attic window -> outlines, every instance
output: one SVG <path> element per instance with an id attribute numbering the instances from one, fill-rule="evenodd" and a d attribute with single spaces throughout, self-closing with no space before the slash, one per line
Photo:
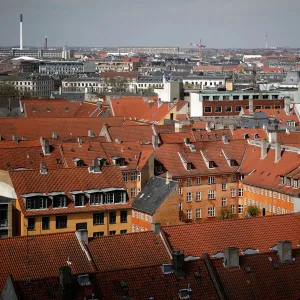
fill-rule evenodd
<path id="1" fill-rule="evenodd" d="M 112 158 L 112 159 L 114 163 L 114 165 L 124 166 L 126 165 L 125 158 L 119 157 L 115 157 L 117 156 L 113 157 Z"/>
<path id="2" fill-rule="evenodd" d="M 186 168 L 187 170 L 191 170 L 192 168 L 192 164 L 190 163 L 186 163 Z"/>
<path id="3" fill-rule="evenodd" d="M 36 112 L 36 109 L 34 108 L 32 108 L 32 112 Z"/>
<path id="4" fill-rule="evenodd" d="M 179 294 L 180 299 L 190 299 L 192 294 L 192 290 L 189 288 L 187 289 L 183 289 L 179 290 L 178 296 Z"/>
<path id="5" fill-rule="evenodd" d="M 163 264 L 161 268 L 162 268 L 163 275 L 164 274 L 169 274 L 173 273 L 172 264 Z"/>
<path id="6" fill-rule="evenodd" d="M 280 185 L 284 185 L 284 176 L 280 176 Z"/>
<path id="7" fill-rule="evenodd" d="M 49 108 L 47 108 L 47 112 L 51 112 L 51 109 Z"/>
<path id="8" fill-rule="evenodd" d="M 215 164 L 214 161 L 209 161 L 209 168 L 215 168 Z"/>
<path id="9" fill-rule="evenodd" d="M 64 110 L 67 112 L 69 112 L 69 108 L 68 107 Z"/>
<path id="10" fill-rule="evenodd" d="M 238 166 L 237 165 L 237 164 L 236 160 L 232 159 L 230 159 L 230 167 Z"/>
<path id="11" fill-rule="evenodd" d="M 77 279 L 80 286 L 87 286 L 91 285 L 91 283 L 89 279 L 89 275 L 87 274 L 83 275 L 78 275 Z"/>

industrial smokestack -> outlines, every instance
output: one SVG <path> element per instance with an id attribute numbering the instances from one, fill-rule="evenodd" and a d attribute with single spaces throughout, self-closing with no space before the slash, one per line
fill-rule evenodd
<path id="1" fill-rule="evenodd" d="M 23 50 L 23 29 L 22 31 L 23 27 L 22 29 L 23 17 L 21 13 L 20 18 L 20 50 Z"/>
<path id="2" fill-rule="evenodd" d="M 47 50 L 48 49 L 47 36 L 45 36 L 44 49 Z"/>

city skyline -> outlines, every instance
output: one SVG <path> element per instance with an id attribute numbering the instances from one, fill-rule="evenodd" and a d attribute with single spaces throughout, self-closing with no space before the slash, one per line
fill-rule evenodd
<path id="1" fill-rule="evenodd" d="M 48 35 L 49 47 L 58 47 L 64 45 L 87 47 L 91 46 L 95 47 L 140 46 L 157 46 L 161 45 L 178 46 L 182 48 L 189 48 L 191 42 L 196 43 L 201 37 L 208 48 L 264 48 L 266 41 L 264 36 L 268 33 L 268 47 L 300 47 L 297 41 L 293 39 L 297 32 L 297 12 L 300 8 L 300 3 L 295 0 L 290 0 L 287 6 L 278 1 L 266 1 L 262 3 L 257 0 L 247 3 L 234 0 L 223 1 L 217 0 L 212 1 L 196 0 L 180 1 L 176 0 L 160 2 L 156 0 L 150 2 L 131 0 L 125 3 L 115 0 L 109 2 L 90 0 L 84 5 L 79 0 L 52 0 L 46 1 L 28 0 L 24 3 L 20 0 L 9 1 L 4 0 L 0 14 L 0 46 L 13 46 L 19 44 L 19 15 L 23 13 L 23 45 L 28 46 L 43 47 L 44 37 Z"/>

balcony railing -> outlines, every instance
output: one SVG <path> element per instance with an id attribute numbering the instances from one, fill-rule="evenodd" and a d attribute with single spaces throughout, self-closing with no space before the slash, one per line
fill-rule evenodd
<path id="1" fill-rule="evenodd" d="M 8 227 L 8 220 L 7 219 L 5 220 L 0 220 L 0 225 L 1 229 L 3 227 Z"/>

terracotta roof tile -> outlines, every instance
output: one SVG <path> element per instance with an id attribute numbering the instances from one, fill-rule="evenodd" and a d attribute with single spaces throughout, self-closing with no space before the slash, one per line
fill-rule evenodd
<path id="1" fill-rule="evenodd" d="M 152 137 L 154 133 L 152 126 L 145 126 L 134 125 L 130 126 L 110 126 L 108 129 L 110 135 L 113 140 L 119 139 L 123 142 L 135 142 L 137 141 L 141 143 L 143 142 L 152 143 Z"/>
<path id="2" fill-rule="evenodd" d="M 3 140 L 12 140 L 12 135 L 17 135 L 21 140 L 22 138 L 29 140 L 39 139 L 41 136 L 45 138 L 51 138 L 54 131 L 61 137 L 88 136 L 88 130 L 94 130 L 95 135 L 99 135 L 104 124 L 106 123 L 110 125 L 119 126 L 123 124 L 124 119 L 116 117 L 103 117 L 101 118 L 2 118 L 1 121 L 0 134 Z"/>
<path id="3" fill-rule="evenodd" d="M 68 233 L 49 234 L 26 237 L 17 237 L 0 239 L 0 250 L 2 261 L 0 271 L 0 290 L 1 292 L 9 275 L 12 275 L 15 280 L 22 280 L 40 278 L 52 276 L 57 276 L 59 267 L 68 265 L 67 262 L 69 257 L 71 263 L 70 267 L 71 267 L 73 274 L 87 273 L 93 271 L 92 265 L 90 264 L 77 239 L 74 232 Z"/>
<path id="4" fill-rule="evenodd" d="M 162 227 L 171 249 L 180 249 L 185 252 L 185 255 L 200 256 L 205 252 L 211 255 L 223 250 L 227 247 L 238 247 L 241 251 L 250 248 L 257 249 L 261 252 L 269 252 L 271 247 L 281 240 L 291 240 L 295 249 L 300 240 L 300 235 L 298 229 L 300 225 L 300 214 L 286 214 L 288 215 L 269 216 L 265 217 L 247 218 L 235 220 L 213 221 L 208 221 L 197 224 L 190 224 L 174 226 L 170 226 Z"/>

